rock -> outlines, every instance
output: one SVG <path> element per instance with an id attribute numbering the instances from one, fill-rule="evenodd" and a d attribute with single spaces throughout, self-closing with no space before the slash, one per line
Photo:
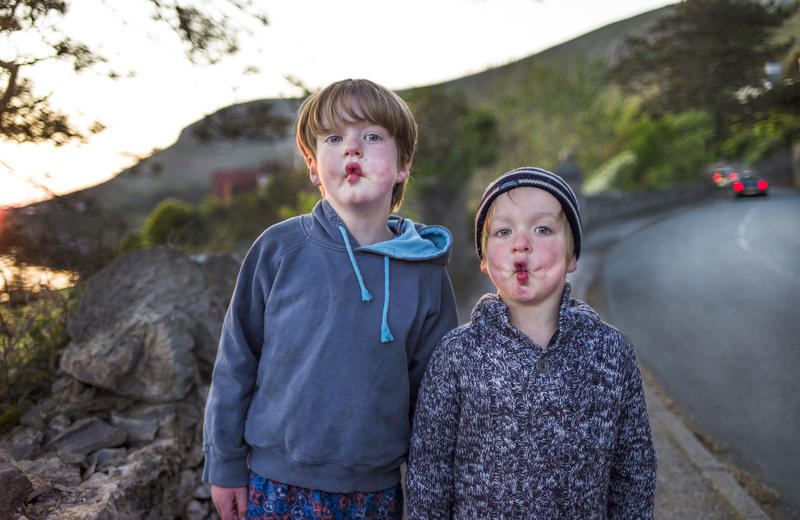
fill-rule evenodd
<path id="1" fill-rule="evenodd" d="M 41 520 L 213 518 L 209 485 L 201 483 L 203 406 L 222 322 L 240 264 L 230 257 L 216 256 L 194 260 L 163 247 L 122 257 L 88 281 L 79 308 L 67 325 L 71 341 L 61 359 L 62 374 L 51 386 L 52 394 L 25 413 L 22 424 L 2 441 L 30 459 L 15 463 L 32 485 L 27 493 L 26 515 Z"/>
<path id="2" fill-rule="evenodd" d="M 75 395 L 79 394 L 83 389 L 85 385 L 74 378 L 69 376 L 60 376 L 51 386 L 51 394 L 57 394 L 72 393 Z"/>
<path id="3" fill-rule="evenodd" d="M 203 268 L 183 254 L 163 247 L 122 256 L 89 280 L 77 311 L 68 323 L 67 328 L 71 341 L 61 358 L 61 368 L 67 373 L 82 381 L 128 397 L 153 403 L 163 403 L 183 399 L 198 380 L 197 358 L 209 364 L 213 363 L 225 310 L 222 300 L 210 287 Z"/>
<path id="4" fill-rule="evenodd" d="M 62 358 L 61 368 L 85 382 L 131 397 L 155 403 L 174 401 L 186 397 L 197 374 L 197 367 L 193 352 L 195 344 L 187 317 L 177 312 L 164 315 L 138 308 L 134 313 L 118 322 L 115 330 L 99 332 L 79 347 L 71 349 L 77 343 L 70 343 Z"/>
<path id="5" fill-rule="evenodd" d="M 39 405 L 32 406 L 21 416 L 19 421 L 21 425 L 29 426 L 35 430 L 41 430 L 45 425 L 45 418 Z"/>
<path id="6" fill-rule="evenodd" d="M 202 483 L 201 485 L 196 488 L 192 494 L 193 498 L 204 500 L 209 500 L 211 497 L 211 490 L 210 485 L 206 483 Z"/>
<path id="7" fill-rule="evenodd" d="M 230 301 L 241 264 L 240 260 L 229 254 L 209 254 L 193 257 L 192 258 L 201 268 L 205 274 L 208 285 L 211 290 L 213 296 L 218 304 L 227 309 Z"/>
<path id="8" fill-rule="evenodd" d="M 153 417 L 138 417 L 125 413 L 120 413 L 116 412 L 111 414 L 111 424 L 125 431 L 127 435 L 127 443 L 132 446 L 136 446 L 144 444 L 154 440 L 158 429 L 158 420 Z"/>
<path id="9" fill-rule="evenodd" d="M 178 495 L 181 501 L 181 508 L 184 509 L 193 498 L 192 494 L 199 482 L 199 475 L 193 470 L 184 469 L 180 472 L 179 479 Z"/>
<path id="10" fill-rule="evenodd" d="M 197 425 L 202 419 L 202 405 L 196 399 L 165 404 L 139 404 L 126 411 L 127 415 L 146 421 L 154 420 L 158 423 L 157 439 L 183 439 L 190 435 L 193 426 Z"/>
<path id="11" fill-rule="evenodd" d="M 128 452 L 127 448 L 104 448 L 91 453 L 87 458 L 87 462 L 90 468 L 89 473 L 101 470 L 114 464 L 124 460 Z"/>
<path id="12" fill-rule="evenodd" d="M 87 386 L 77 395 L 68 394 L 56 396 L 52 404 L 61 410 L 73 417 L 83 417 L 91 415 L 100 415 L 112 411 L 122 410 L 131 406 L 135 402 L 130 399 L 100 388 L 92 386 Z"/>
<path id="13" fill-rule="evenodd" d="M 192 444 L 189 450 L 185 455 L 185 465 L 190 468 L 196 468 L 200 466 L 204 463 L 205 455 L 202 449 L 202 442 Z"/>
<path id="14" fill-rule="evenodd" d="M 41 447 L 43 439 L 43 433 L 39 430 L 26 426 L 21 425 L 13 429 L 10 434 L 0 440 L 0 450 L 4 450 L 17 460 L 31 459 L 38 455 L 41 451 Z"/>
<path id="15" fill-rule="evenodd" d="M 203 503 L 197 500 L 192 500 L 189 504 L 186 509 L 186 516 L 187 520 L 204 520 L 208 516 L 210 512 L 210 508 L 207 503 Z"/>
<path id="16" fill-rule="evenodd" d="M 68 487 L 73 487 L 81 484 L 81 478 L 80 467 L 74 464 L 65 463 L 61 458 L 51 455 L 28 461 L 19 461 L 18 464 L 23 471 L 32 479 L 39 480 L 52 486 Z"/>
<path id="17" fill-rule="evenodd" d="M 26 498 L 33 489 L 32 484 L 23 471 L 17 466 L 13 457 L 6 452 L 0 450 L 0 519 L 10 518 L 23 503 L 25 502 Z"/>
<path id="18" fill-rule="evenodd" d="M 69 417 L 64 414 L 58 414 L 52 417 L 48 423 L 48 427 L 52 430 L 57 434 L 62 433 L 65 429 L 69 427 L 72 422 Z"/>
<path id="19" fill-rule="evenodd" d="M 75 422 L 58 435 L 49 443 L 48 448 L 60 452 L 84 455 L 105 448 L 114 448 L 124 444 L 127 437 L 125 431 L 109 424 L 96 417 L 87 417 Z"/>
<path id="20" fill-rule="evenodd" d="M 157 442 L 128 455 L 124 465 L 94 474 L 74 489 L 68 497 L 62 499 L 58 506 L 57 516 L 51 516 L 60 520 L 111 519 L 119 520 L 160 519 L 171 519 L 178 516 L 182 508 L 177 496 L 179 483 L 177 463 L 179 447 L 171 443 Z"/>

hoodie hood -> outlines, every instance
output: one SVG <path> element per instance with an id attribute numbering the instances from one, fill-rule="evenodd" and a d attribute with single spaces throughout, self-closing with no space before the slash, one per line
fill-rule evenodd
<path id="1" fill-rule="evenodd" d="M 452 245 L 452 238 L 448 230 L 440 226 L 423 226 L 403 217 L 391 216 L 388 221 L 388 227 L 397 235 L 389 240 L 358 248 L 363 251 L 368 251 L 384 255 L 395 259 L 411 261 L 419 261 L 442 260 L 438 263 L 447 263 Z"/>
<path id="2" fill-rule="evenodd" d="M 390 216 L 387 222 L 388 227 L 397 235 L 389 240 L 365 246 L 358 245 L 353 236 L 347 230 L 347 235 L 352 252 L 366 252 L 388 257 L 392 259 L 408 261 L 424 261 L 442 265 L 446 265 L 449 261 L 452 243 L 452 237 L 449 231 L 441 226 L 427 226 L 415 223 L 410 219 L 397 216 Z M 311 214 L 312 218 L 306 225 L 306 230 L 311 238 L 322 243 L 328 247 L 346 249 L 347 245 L 341 233 L 340 227 L 347 228 L 344 222 L 326 200 L 322 199 L 317 204 Z"/>

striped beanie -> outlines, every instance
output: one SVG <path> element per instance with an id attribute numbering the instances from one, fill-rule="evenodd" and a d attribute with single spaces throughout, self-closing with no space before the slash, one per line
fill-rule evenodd
<path id="1" fill-rule="evenodd" d="M 488 186 L 481 199 L 476 216 L 475 225 L 475 246 L 479 259 L 483 260 L 482 241 L 483 228 L 489 209 L 496 198 L 503 193 L 518 187 L 528 186 L 542 189 L 554 196 L 560 203 L 571 229 L 574 243 L 574 254 L 577 259 L 580 254 L 582 233 L 581 228 L 581 221 L 577 198 L 575 194 L 566 181 L 559 176 L 543 169 L 531 167 L 523 167 L 505 173 Z"/>

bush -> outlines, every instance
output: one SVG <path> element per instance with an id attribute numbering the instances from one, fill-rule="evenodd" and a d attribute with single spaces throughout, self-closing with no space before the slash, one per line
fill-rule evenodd
<path id="1" fill-rule="evenodd" d="M 59 358 L 68 341 L 66 330 L 67 320 L 75 308 L 79 291 L 74 288 L 55 290 L 44 287 L 27 285 L 21 276 L 11 279 L 5 278 L 5 283 L 0 294 L 0 433 L 11 428 L 30 405 L 39 397 L 47 393 L 57 371 Z"/>
<path id="2" fill-rule="evenodd" d="M 224 200 L 209 197 L 197 206 L 172 198 L 164 200 L 153 209 L 140 230 L 127 234 L 120 243 L 118 250 L 120 254 L 165 244 L 189 254 L 215 252 L 240 252 L 244 244 L 248 245 L 265 229 L 279 220 L 310 211 L 319 198 L 318 192 L 309 182 L 306 172 L 294 171 L 272 175 L 263 186 L 256 191 L 239 194 Z"/>
<path id="3" fill-rule="evenodd" d="M 714 155 L 711 145 L 714 134 L 713 123 L 709 115 L 698 110 L 676 114 L 668 114 L 658 119 L 646 114 L 641 114 L 631 119 L 626 128 L 622 132 L 627 149 L 635 155 L 637 163 L 632 178 L 632 188 L 637 189 L 666 187 L 678 184 L 685 184 L 699 181 L 703 166 L 708 163 Z"/>
<path id="4" fill-rule="evenodd" d="M 138 232 L 130 232 L 125 235 L 120 243 L 118 250 L 119 254 L 123 254 L 143 249 L 145 249 L 144 243 L 141 236 Z"/>
<path id="5" fill-rule="evenodd" d="M 168 198 L 159 203 L 148 217 L 139 234 L 142 244 L 146 248 L 151 248 L 160 245 L 166 245 L 179 242 L 186 237 L 188 226 L 193 217 L 194 209 L 189 203 L 173 198 Z"/>
<path id="6" fill-rule="evenodd" d="M 599 193 L 616 191 L 620 190 L 624 191 L 628 191 L 634 188 L 633 175 L 638 162 L 636 154 L 629 150 L 625 150 L 614 157 L 601 166 L 597 171 L 587 178 L 583 185 L 583 192 L 587 195 L 593 195 Z"/>
<path id="7" fill-rule="evenodd" d="M 722 155 L 730 157 L 739 157 L 747 163 L 752 164 L 769 156 L 781 148 L 791 144 L 796 140 L 800 140 L 800 114 L 772 113 L 763 117 L 763 119 L 752 124 L 737 124 L 732 127 L 729 138 L 722 143 Z"/>

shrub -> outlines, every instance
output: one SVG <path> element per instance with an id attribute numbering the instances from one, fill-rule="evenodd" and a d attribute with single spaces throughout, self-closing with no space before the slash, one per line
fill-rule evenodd
<path id="1" fill-rule="evenodd" d="M 622 131 L 626 148 L 636 155 L 637 164 L 632 176 L 632 189 L 656 188 L 699 181 L 702 168 L 714 155 L 711 144 L 714 135 L 712 118 L 705 112 L 691 111 L 677 114 L 668 114 L 660 118 L 641 113 L 630 120 L 627 127 Z"/>
<path id="2" fill-rule="evenodd" d="M 587 195 L 620 190 L 627 191 L 634 188 L 633 175 L 637 165 L 637 157 L 635 153 L 629 150 L 624 150 L 605 163 L 595 172 L 589 176 L 583 185 L 583 192 Z"/>
<path id="3" fill-rule="evenodd" d="M 0 293 L 0 432 L 10 429 L 33 401 L 47 392 L 55 376 L 60 355 L 67 343 L 66 322 L 76 306 L 79 291 L 74 288 L 56 290 L 34 285 L 28 285 L 24 278 L 18 276 L 11 278 L 4 277 L 4 284 Z"/>
<path id="4" fill-rule="evenodd" d="M 185 237 L 188 226 L 193 217 L 194 210 L 190 204 L 174 198 L 164 200 L 157 205 L 148 217 L 139 234 L 143 246 L 147 248 L 179 242 Z"/>
<path id="5" fill-rule="evenodd" d="M 123 254 L 139 250 L 144 249 L 144 243 L 141 236 L 138 232 L 130 232 L 125 235 L 120 243 L 118 250 L 119 254 Z"/>

